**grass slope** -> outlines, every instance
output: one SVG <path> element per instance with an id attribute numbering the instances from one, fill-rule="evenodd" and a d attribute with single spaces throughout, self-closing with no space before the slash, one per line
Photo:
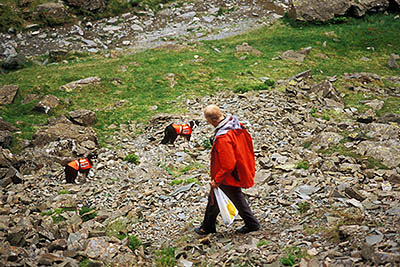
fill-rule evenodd
<path id="1" fill-rule="evenodd" d="M 30 139 L 37 125 L 45 123 L 49 116 L 57 116 L 79 108 L 87 108 L 96 112 L 98 121 L 94 127 L 103 144 L 118 126 L 133 121 L 144 122 L 157 112 L 184 112 L 180 106 L 169 104 L 182 101 L 189 97 L 211 94 L 219 90 L 231 90 L 238 86 L 256 86 L 262 83 L 258 78 L 267 76 L 275 80 L 283 79 L 312 68 L 314 79 L 321 80 L 329 76 L 358 72 L 370 72 L 385 76 L 400 76 L 400 70 L 388 68 L 387 61 L 391 53 L 400 54 L 400 45 L 396 37 L 400 36 L 400 20 L 393 15 L 378 14 L 360 19 L 348 19 L 347 23 L 319 25 L 294 25 L 288 21 L 284 20 L 249 33 L 222 40 L 193 43 L 172 49 L 160 48 L 132 54 L 126 54 L 110 57 L 101 54 L 93 55 L 73 55 L 68 58 L 68 63 L 62 63 L 45 66 L 33 65 L 17 71 L 0 76 L 0 85 L 15 84 L 19 86 L 18 94 L 13 104 L 0 107 L 0 116 L 22 129 L 13 145 L 13 149 L 18 148 L 18 139 Z M 60 106 L 46 115 L 33 112 L 32 108 L 38 100 L 23 105 L 22 101 L 30 94 L 38 94 L 42 96 L 52 94 L 64 100 Z M 59 89 L 63 84 L 91 76 L 99 76 L 102 80 L 100 85 L 88 87 L 68 93 Z M 311 54 L 303 63 L 276 59 L 282 52 L 290 49 L 296 50 L 312 46 Z M 243 59 L 243 54 L 237 54 L 234 48 L 244 42 L 263 53 L 259 56 L 250 54 Z M 400 113 L 399 98 L 391 97 L 384 108 L 384 112 Z M 347 105 L 360 107 L 360 100 L 369 96 L 348 93 Z M 169 72 L 174 74 L 175 86 L 170 87 Z M 150 108 L 155 105 L 159 107 L 155 111 Z M 369 61 L 360 60 L 364 55 Z M 322 58 L 319 54 L 325 54 L 328 58 Z M 110 125 L 117 126 L 114 130 Z M 125 101 L 118 105 L 121 100 Z"/>

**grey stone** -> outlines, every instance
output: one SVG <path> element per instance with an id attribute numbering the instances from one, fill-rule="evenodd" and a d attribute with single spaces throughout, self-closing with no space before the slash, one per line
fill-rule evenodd
<path id="1" fill-rule="evenodd" d="M 5 85 L 0 87 L 0 105 L 5 105 L 13 103 L 14 99 L 19 88 L 17 85 Z"/>

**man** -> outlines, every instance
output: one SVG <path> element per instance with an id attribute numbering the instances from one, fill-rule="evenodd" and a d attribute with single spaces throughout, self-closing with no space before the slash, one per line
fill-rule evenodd
<path id="1" fill-rule="evenodd" d="M 225 117 L 217 105 L 209 105 L 204 109 L 204 114 L 206 121 L 215 127 L 215 134 L 213 140 L 213 145 L 211 151 L 211 164 L 210 168 L 211 176 L 211 191 L 209 197 L 203 222 L 201 226 L 194 229 L 197 234 L 204 235 L 216 232 L 216 219 L 219 213 L 219 209 L 212 189 L 218 187 L 226 194 L 236 207 L 245 224 L 245 225 L 236 231 L 239 233 L 247 233 L 259 230 L 260 225 L 251 210 L 242 192 L 241 188 L 248 188 L 254 185 L 255 165 L 254 153 L 252 139 L 248 132 L 235 116 L 229 116 Z"/>

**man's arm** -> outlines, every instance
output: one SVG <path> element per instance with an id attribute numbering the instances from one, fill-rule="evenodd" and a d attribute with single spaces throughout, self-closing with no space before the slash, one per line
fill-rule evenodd
<path id="1" fill-rule="evenodd" d="M 233 141 L 227 136 L 223 136 L 225 137 L 221 137 L 218 141 L 219 143 L 215 146 L 217 158 L 215 159 L 218 161 L 219 169 L 216 174 L 214 178 L 216 184 L 221 184 L 227 177 L 231 175 L 231 174 L 235 168 L 236 164 L 236 159 L 233 146 Z"/>

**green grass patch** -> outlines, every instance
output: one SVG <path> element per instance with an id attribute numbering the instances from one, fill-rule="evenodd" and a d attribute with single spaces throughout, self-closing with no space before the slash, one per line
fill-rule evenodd
<path id="1" fill-rule="evenodd" d="M 140 164 L 140 161 L 138 156 L 134 153 L 132 153 L 128 154 L 127 156 L 125 156 L 123 160 L 126 161 L 131 162 L 129 163 L 134 163 L 136 165 Z"/>
<path id="2" fill-rule="evenodd" d="M 324 233 L 328 238 L 334 242 L 343 242 L 345 238 L 340 230 L 340 226 L 347 225 L 361 225 L 365 224 L 364 220 L 365 220 L 364 216 L 361 211 L 355 208 L 350 208 L 352 209 L 345 210 L 341 210 L 333 209 L 329 210 L 329 213 L 334 217 L 340 218 L 334 225 L 328 228 L 324 229 Z"/>
<path id="3" fill-rule="evenodd" d="M 261 240 L 257 243 L 257 247 L 260 247 L 265 246 L 271 244 L 271 241 L 267 240 Z"/>
<path id="4" fill-rule="evenodd" d="M 300 202 L 296 205 L 298 206 L 298 212 L 299 210 L 300 214 L 304 214 L 305 213 L 309 210 L 310 210 L 311 206 L 309 202 Z"/>
<path id="5" fill-rule="evenodd" d="M 293 266 L 297 264 L 302 258 L 306 258 L 307 257 L 307 253 L 305 249 L 296 247 L 297 246 L 293 246 L 286 249 L 285 248 L 286 254 L 285 252 L 286 255 L 281 258 L 280 261 L 283 265 L 288 266 Z"/>
<path id="6" fill-rule="evenodd" d="M 41 214 L 41 216 L 49 216 L 55 213 L 55 211 L 53 210 L 45 210 L 47 211 L 42 211 Z"/>
<path id="7" fill-rule="evenodd" d="M 128 247 L 133 251 L 140 247 L 142 245 L 142 241 L 135 235 L 129 235 L 129 242 Z"/>
<path id="8" fill-rule="evenodd" d="M 400 70 L 386 67 L 387 57 L 392 53 L 400 54 L 400 47 L 392 36 L 400 36 L 400 20 L 395 20 L 393 14 L 387 15 L 377 14 L 359 19 L 350 18 L 347 22 L 339 24 L 313 25 L 294 27 L 288 23 L 279 21 L 272 25 L 251 32 L 221 40 L 203 41 L 199 44 L 188 44 L 179 49 L 158 48 L 111 58 L 98 54 L 85 57 L 76 57 L 65 63 L 42 66 L 35 65 L 3 75 L 0 81 L 0 85 L 15 84 L 20 87 L 14 103 L 0 107 L 0 117 L 21 129 L 15 135 L 11 148 L 14 152 L 19 147 L 22 139 L 30 140 L 37 129 L 38 125 L 45 124 L 49 118 L 59 116 L 82 107 L 86 107 L 96 112 L 97 122 L 93 127 L 97 133 L 101 146 L 106 146 L 110 138 L 121 124 L 128 125 L 133 122 L 146 123 L 155 113 L 181 113 L 186 111 L 180 103 L 188 98 L 209 95 L 221 90 L 234 90 L 241 92 L 269 89 L 275 87 L 271 82 L 291 77 L 307 69 L 312 69 L 315 82 L 330 76 L 363 71 L 377 74 L 381 76 L 400 76 Z M 44 95 L 49 94 L 57 96 L 63 103 L 49 114 L 36 113 L 32 109 L 37 100 L 24 104 L 23 100 L 30 94 Z M 63 85 L 69 82 L 98 75 L 103 81 L 98 85 L 87 87 L 68 93 L 59 89 Z M 297 50 L 309 46 L 313 47 L 309 56 L 303 63 L 294 62 L 287 60 L 272 60 L 288 49 Z M 370 97 L 347 89 L 345 99 L 347 107 L 354 106 L 360 110 L 368 108 L 359 101 Z M 262 53 L 261 55 L 247 55 L 243 61 L 236 52 L 236 46 L 245 42 Z M 398 98 L 394 97 L 386 103 L 382 112 L 398 112 Z M 174 73 L 175 87 L 170 87 L 169 73 Z M 270 77 L 270 82 L 261 82 L 261 77 Z M 321 59 L 318 54 L 326 54 L 329 59 Z M 369 57 L 370 61 L 359 60 L 363 56 Z M 329 113 L 329 119 L 335 119 L 333 115 Z M 121 65 L 127 70 L 121 72 Z M 112 82 L 117 78 L 121 83 Z M 346 81 L 350 86 L 353 81 Z M 174 100 L 177 105 L 170 105 Z M 159 109 L 151 110 L 156 105 Z M 366 49 L 374 46 L 374 50 Z M 150 4 L 160 4 L 155 1 Z M 321 45 L 326 41 L 327 46 Z"/>
<path id="9" fill-rule="evenodd" d="M 302 169 L 306 170 L 309 169 L 309 162 L 305 160 L 298 162 L 296 166 L 296 169 Z"/>
<path id="10" fill-rule="evenodd" d="M 171 165 L 167 166 L 165 165 L 161 165 L 168 173 L 170 175 L 176 178 L 189 173 L 194 170 L 199 169 L 204 167 L 199 163 L 197 162 L 191 162 L 190 164 L 183 167 L 176 167 Z M 179 179 L 174 179 L 177 180 L 173 183 L 178 184 L 180 184 L 184 181 L 179 182 Z"/>
<path id="11" fill-rule="evenodd" d="M 94 219 L 97 215 L 97 213 L 94 208 L 92 208 L 84 206 L 80 209 L 79 214 L 83 222 L 85 222 L 89 220 Z"/>
<path id="12" fill-rule="evenodd" d="M 168 248 L 164 248 L 158 251 L 156 251 L 157 260 L 156 265 L 159 266 L 174 266 L 176 265 L 175 252 L 176 248 L 172 247 L 166 247 Z"/>
<path id="13" fill-rule="evenodd" d="M 70 208 L 58 208 L 50 211 L 42 212 L 42 216 L 50 215 L 54 223 L 56 224 L 66 220 L 66 218 L 62 216 L 62 213 L 68 211 L 76 211 L 76 208 L 72 207 Z"/>
<path id="14" fill-rule="evenodd" d="M 70 194 L 70 191 L 65 189 L 61 190 L 57 193 L 60 195 L 65 194 Z"/>
<path id="15" fill-rule="evenodd" d="M 175 185 L 186 184 L 184 185 L 192 183 L 200 184 L 200 182 L 195 178 L 189 178 L 185 180 L 181 179 L 175 179 L 170 182 L 170 185 L 174 186 Z"/>
<path id="16" fill-rule="evenodd" d="M 212 147 L 212 146 L 211 142 L 209 138 L 206 137 L 203 139 L 202 146 L 204 149 L 211 149 Z"/>
<path id="17" fill-rule="evenodd" d="M 377 115 L 380 117 L 387 113 L 389 113 L 400 114 L 400 97 L 386 97 L 388 98 L 384 99 L 385 102 L 382 108 L 383 109 L 381 109 L 377 111 Z"/>
<path id="18" fill-rule="evenodd" d="M 360 162 L 365 164 L 368 169 L 389 169 L 387 166 L 378 160 L 372 157 L 363 156 L 359 154 L 355 151 L 344 146 L 345 141 L 341 141 L 338 145 L 334 146 L 332 146 L 329 148 L 324 150 L 320 150 L 319 153 L 330 155 L 334 153 L 338 153 L 338 154 L 351 157 L 359 161 Z"/>
<path id="19" fill-rule="evenodd" d="M 66 218 L 61 215 L 56 215 L 58 214 L 54 215 L 51 216 L 54 224 L 57 224 L 61 222 L 66 220 Z"/>
<path id="20" fill-rule="evenodd" d="M 107 224 L 106 231 L 106 235 L 115 237 L 121 240 L 125 238 L 127 235 L 127 227 L 126 223 L 122 220 L 120 219 L 118 219 L 116 220 L 108 225 Z"/>
<path id="21" fill-rule="evenodd" d="M 243 84 L 238 84 L 234 86 L 233 92 L 238 93 L 245 93 L 250 91 L 254 91 L 267 90 L 273 87 L 274 87 L 275 83 L 273 80 L 267 80 L 263 83 Z"/>

